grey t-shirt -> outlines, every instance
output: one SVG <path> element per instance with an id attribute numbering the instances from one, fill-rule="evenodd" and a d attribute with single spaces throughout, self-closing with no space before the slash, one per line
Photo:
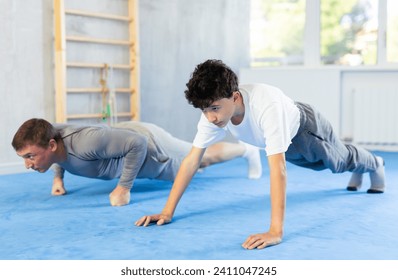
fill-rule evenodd
<path id="1" fill-rule="evenodd" d="M 80 126 L 65 124 L 54 124 L 61 134 L 67 154 L 66 161 L 54 165 L 55 176 L 62 178 L 65 170 L 73 174 L 90 178 L 109 179 L 120 178 L 118 184 L 124 187 L 131 188 L 136 178 L 152 178 L 166 180 L 174 180 L 176 174 L 183 158 L 184 153 L 179 156 L 167 152 L 167 147 L 162 146 L 162 141 L 158 141 L 148 127 L 137 122 L 125 122 L 112 127 L 104 125 Z M 180 141 L 178 138 L 174 141 Z"/>

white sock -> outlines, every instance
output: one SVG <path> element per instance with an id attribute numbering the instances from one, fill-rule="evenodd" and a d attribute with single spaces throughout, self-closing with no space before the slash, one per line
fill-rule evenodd
<path id="1" fill-rule="evenodd" d="M 349 184 L 348 182 L 348 187 L 355 188 L 359 189 L 361 187 L 362 183 L 363 173 L 357 173 L 353 172 L 350 179 Z"/>
<path id="2" fill-rule="evenodd" d="M 385 186 L 385 174 L 384 161 L 381 157 L 377 156 L 376 158 L 378 162 L 379 166 L 375 171 L 369 173 L 370 176 L 371 186 L 368 192 L 384 192 Z"/>
<path id="3" fill-rule="evenodd" d="M 261 177 L 262 175 L 262 165 L 260 156 L 260 152 L 259 148 L 245 143 L 242 143 L 245 145 L 246 149 L 245 154 L 244 152 L 243 156 L 248 162 L 248 178 L 251 179 L 257 179 Z"/>

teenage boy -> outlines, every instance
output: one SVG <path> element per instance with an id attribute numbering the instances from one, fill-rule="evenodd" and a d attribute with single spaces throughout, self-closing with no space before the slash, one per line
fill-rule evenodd
<path id="1" fill-rule="evenodd" d="M 361 187 L 363 174 L 369 172 L 371 185 L 367 193 L 384 193 L 384 163 L 383 159 L 357 146 L 343 144 L 333 132 L 331 125 L 325 118 L 310 105 L 293 101 L 279 89 L 265 84 L 238 85 L 238 79 L 236 74 L 220 60 L 208 60 L 196 67 L 188 83 L 185 95 L 189 103 L 202 110 L 202 115 L 198 125 L 198 130 L 190 152 L 181 165 L 165 206 L 160 214 L 145 216 L 136 221 L 137 226 L 146 226 L 153 221 L 160 225 L 171 222 L 176 206 L 199 166 L 207 147 L 223 138 L 228 129 L 237 139 L 266 150 L 270 173 L 270 190 L 271 210 L 270 225 L 267 232 L 250 235 L 242 245 L 246 249 L 259 249 L 278 244 L 282 241 L 286 199 L 287 172 L 286 167 L 286 160 L 296 165 L 317 170 L 330 169 L 334 174 L 349 171 L 353 173 L 346 189 L 352 191 L 357 190 Z"/>

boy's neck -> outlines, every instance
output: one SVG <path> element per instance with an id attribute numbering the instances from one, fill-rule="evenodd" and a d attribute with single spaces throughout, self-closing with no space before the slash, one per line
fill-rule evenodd
<path id="1" fill-rule="evenodd" d="M 236 102 L 235 113 L 233 117 L 231 119 L 232 124 L 235 125 L 239 125 L 243 121 L 245 113 L 245 108 L 242 95 L 239 91 L 238 94 L 238 99 L 234 102 Z"/>

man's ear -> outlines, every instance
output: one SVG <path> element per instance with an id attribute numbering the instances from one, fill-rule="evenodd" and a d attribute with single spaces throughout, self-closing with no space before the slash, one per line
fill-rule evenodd
<path id="1" fill-rule="evenodd" d="M 53 150 L 53 152 L 56 151 L 57 147 L 58 146 L 56 141 L 55 139 L 51 139 L 49 142 L 49 146 L 52 152 Z"/>

